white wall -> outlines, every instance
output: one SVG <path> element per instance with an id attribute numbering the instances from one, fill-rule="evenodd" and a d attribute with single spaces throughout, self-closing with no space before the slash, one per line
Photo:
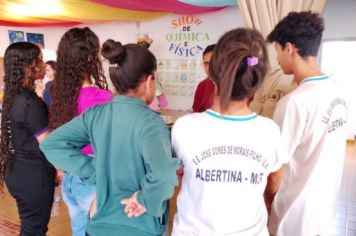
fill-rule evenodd
<path id="1" fill-rule="evenodd" d="M 356 26 L 355 28 L 356 20 L 356 0 L 329 0 L 326 6 L 324 13 L 325 24 L 324 39 L 334 39 L 341 38 L 356 37 Z"/>
<path id="2" fill-rule="evenodd" d="M 172 20 L 176 19 L 182 15 L 171 14 L 154 20 L 141 22 L 140 29 L 141 32 L 147 32 L 154 41 L 150 49 L 156 56 L 158 60 L 168 60 L 173 63 L 177 61 L 182 63 L 182 59 L 187 59 L 191 62 L 194 61 L 198 64 L 201 60 L 202 54 L 201 50 L 196 56 L 186 58 L 177 55 L 169 51 L 170 45 L 166 38 L 167 33 L 175 33 L 181 31 L 182 27 L 173 29 L 171 24 Z M 236 7 L 229 7 L 217 12 L 196 15 L 202 22 L 199 26 L 191 25 L 192 31 L 208 33 L 210 39 L 199 42 L 199 45 L 203 48 L 210 44 L 215 43 L 222 34 L 230 29 L 243 26 L 242 20 Z M 79 27 L 89 26 L 99 37 L 102 44 L 108 38 L 120 41 L 123 43 L 131 43 L 136 41 L 136 32 L 137 34 L 136 22 L 112 22 L 101 24 L 84 24 Z M 9 43 L 8 34 L 8 30 L 21 30 L 25 32 L 43 33 L 45 38 L 45 45 L 46 49 L 56 51 L 60 38 L 67 29 L 62 27 L 52 28 L 45 27 L 33 28 L 0 27 L 0 55 L 3 55 L 5 50 Z M 191 108 L 193 97 L 191 93 L 181 96 L 180 94 L 167 96 L 168 100 L 169 108 L 187 110 Z M 189 74 L 194 74 L 195 80 L 189 86 L 191 90 L 195 90 L 197 83 L 205 77 L 202 66 L 197 66 L 197 70 Z M 176 85 L 171 88 L 178 88 L 184 90 L 178 80 Z M 159 74 L 161 77 L 169 74 L 170 70 L 166 70 L 163 74 Z M 164 84 L 165 78 L 160 78 Z M 166 87 L 170 86 L 166 80 Z M 176 73 L 181 73 L 178 69 Z"/>
<path id="3" fill-rule="evenodd" d="M 202 57 L 202 52 L 193 57 L 185 57 L 179 56 L 170 51 L 170 44 L 166 38 L 167 34 L 181 31 L 181 29 L 173 29 L 171 24 L 172 20 L 177 19 L 183 15 L 172 14 L 150 21 L 140 22 L 140 32 L 147 33 L 154 41 L 150 49 L 156 56 L 159 62 L 181 63 L 188 59 L 188 63 L 194 61 L 198 64 Z M 194 74 L 195 80 L 187 86 L 176 80 L 172 86 L 172 81 L 169 77 L 175 72 L 179 77 L 183 73 L 180 69 L 175 70 L 164 68 L 158 68 L 159 78 L 167 92 L 168 108 L 186 110 L 191 109 L 193 99 L 193 95 L 189 90 L 195 90 L 197 83 L 206 77 L 201 66 L 197 66 L 196 72 L 187 74 Z M 235 7 L 230 7 L 217 12 L 196 15 L 203 22 L 198 26 L 192 26 L 192 31 L 207 32 L 210 40 L 200 42 L 199 45 L 204 48 L 208 45 L 216 42 L 223 33 L 233 28 L 242 27 L 243 23 L 238 11 Z M 102 42 L 109 38 L 126 43 L 135 42 L 137 30 L 136 22 L 121 22 L 114 23 L 87 25 L 96 32 Z M 180 90 L 177 95 L 170 95 L 168 90 L 176 89 Z M 183 90 L 187 90 L 185 96 L 180 94 Z"/>
<path id="4" fill-rule="evenodd" d="M 149 32 L 154 40 L 151 50 L 154 52 L 158 59 L 166 59 L 172 63 L 176 60 L 175 63 L 196 63 L 197 65 L 196 70 L 188 70 L 188 79 L 187 85 L 178 81 L 173 82 L 174 72 L 177 76 L 179 72 L 172 70 L 167 70 L 162 72 L 160 79 L 169 92 L 178 88 L 177 95 L 168 95 L 168 103 L 169 108 L 186 110 L 191 109 L 195 89 L 197 84 L 206 77 L 205 73 L 203 72 L 202 59 L 202 52 L 193 57 L 186 57 L 178 56 L 170 51 L 169 50 L 171 44 L 167 41 L 166 37 L 167 33 L 174 33 L 180 31 L 177 29 L 173 29 L 171 23 L 172 20 L 176 19 L 180 15 L 170 15 L 162 18 L 159 21 L 143 22 L 141 27 L 144 32 Z M 216 43 L 220 36 L 229 30 L 238 27 L 242 27 L 243 23 L 238 11 L 235 7 L 231 7 L 218 12 L 199 15 L 198 16 L 202 21 L 201 25 L 197 26 L 192 25 L 192 31 L 208 33 L 210 41 L 202 41 L 197 44 L 204 48 L 208 45 Z M 167 82 L 165 76 L 169 78 L 169 72 L 171 77 L 171 81 Z M 186 71 L 181 70 L 179 76 L 182 76 Z M 190 43 L 189 47 L 194 46 L 194 43 Z M 185 97 L 181 94 L 185 92 Z"/>
<path id="5" fill-rule="evenodd" d="M 325 23 L 325 30 L 323 38 L 324 41 L 339 41 L 351 39 L 356 40 L 356 26 L 355 28 L 356 20 L 356 0 L 329 0 L 325 9 L 324 15 Z M 354 72 L 352 72 L 352 66 L 346 66 L 352 64 L 355 65 L 354 60 L 342 62 L 343 59 L 350 58 L 350 54 L 344 55 L 342 53 L 352 53 L 340 47 L 334 54 L 326 51 L 321 51 L 322 57 L 329 56 L 332 58 L 326 58 L 322 65 L 324 66 L 323 70 L 336 76 L 334 77 L 343 84 L 345 88 L 345 93 L 350 97 L 348 109 L 349 113 L 348 122 L 348 139 L 353 140 L 356 133 L 356 103 L 354 103 L 356 98 L 355 88 L 356 84 L 356 77 Z M 346 65 L 345 70 L 341 69 Z M 328 69 L 324 67 L 328 65 Z M 349 74 L 346 77 L 345 74 Z"/>
<path id="6" fill-rule="evenodd" d="M 21 31 L 33 33 L 43 33 L 44 35 L 45 48 L 48 49 L 55 51 L 57 48 L 58 43 L 60 39 L 60 38 L 67 28 L 59 27 L 51 27 L 53 28 L 45 27 L 31 27 L 33 28 L 25 27 L 10 27 L 0 26 L 0 55 L 3 56 L 8 45 L 9 45 L 9 41 L 8 30 L 12 30 Z"/>
<path id="7" fill-rule="evenodd" d="M 353 27 L 356 22 L 356 0 L 329 0 L 324 13 L 326 27 L 324 35 L 324 39 L 328 39 L 356 37 L 356 27 Z M 205 32 L 209 32 L 210 40 L 201 42 L 202 47 L 215 42 L 224 32 L 233 28 L 243 26 L 243 22 L 239 13 L 235 7 L 229 7 L 217 12 L 196 15 L 204 22 L 194 30 Z M 154 42 L 150 49 L 153 51 L 158 59 L 179 60 L 183 58 L 176 55 L 169 51 L 170 44 L 166 39 L 167 33 L 180 31 L 172 28 L 171 21 L 181 15 L 172 14 L 154 20 L 141 22 L 140 31 L 149 33 L 150 37 L 154 39 Z M 102 24 L 87 24 L 99 37 L 102 43 L 109 38 L 118 40 L 124 43 L 135 42 L 135 36 L 137 32 L 136 26 L 136 22 L 113 22 Z M 62 35 L 68 28 L 59 27 L 55 28 L 42 27 L 36 28 L 32 28 L 0 27 L 0 55 L 3 55 L 5 50 L 9 43 L 8 34 L 8 30 L 21 30 L 27 32 L 44 33 L 46 49 L 56 50 L 59 40 Z M 192 96 L 181 96 L 168 96 L 169 108 L 176 109 L 190 109 L 192 101 Z M 198 68 L 196 74 L 195 86 L 204 76 L 202 69 Z M 201 53 L 191 59 L 199 60 L 201 57 Z"/>

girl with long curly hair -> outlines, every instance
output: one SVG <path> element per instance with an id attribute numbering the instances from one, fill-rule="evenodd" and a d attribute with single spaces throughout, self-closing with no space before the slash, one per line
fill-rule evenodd
<path id="1" fill-rule="evenodd" d="M 67 31 L 61 38 L 57 51 L 57 69 L 51 90 L 52 100 L 50 108 L 50 117 L 49 124 L 51 131 L 64 124 L 94 105 L 105 103 L 112 100 L 112 95 L 108 88 L 106 80 L 102 72 L 102 66 L 99 53 L 100 47 L 99 40 L 95 33 L 87 27 L 83 28 L 73 28 Z M 78 176 L 70 172 L 65 172 L 62 179 L 62 192 L 63 198 L 68 207 L 71 219 L 72 233 L 75 236 L 84 236 L 86 220 L 89 209 L 95 195 L 95 185 L 85 182 Z M 92 159 L 94 154 L 92 147 L 88 145 L 81 149 L 88 159 Z"/>
<path id="2" fill-rule="evenodd" d="M 48 161 L 39 148 L 39 142 L 47 135 L 48 119 L 48 112 L 46 106 L 36 94 L 34 90 L 34 81 L 38 79 L 43 79 L 45 72 L 45 67 L 42 57 L 42 52 L 36 45 L 26 42 L 18 42 L 10 45 L 6 50 L 4 60 L 4 68 L 5 72 L 4 81 L 5 85 L 3 107 L 1 122 L 0 165 L 0 189 L 3 190 L 3 182 L 4 180 L 10 193 L 16 200 L 21 223 L 21 228 L 20 235 L 35 235 L 44 236 L 47 231 L 47 225 L 49 221 L 53 198 L 54 188 L 55 169 Z"/>
<path id="3" fill-rule="evenodd" d="M 88 181 L 96 184 L 96 205 L 94 201 L 86 232 L 90 235 L 117 235 L 154 236 L 161 235 L 167 229 L 167 200 L 172 196 L 174 187 L 177 183 L 176 170 L 178 166 L 177 160 L 172 157 L 168 128 L 159 115 L 148 107 L 155 95 L 156 87 L 156 81 L 154 75 L 156 68 L 156 58 L 149 50 L 136 44 L 123 45 L 112 40 L 107 40 L 102 47 L 102 54 L 112 65 L 109 70 L 111 80 L 118 94 L 114 97 L 112 102 L 89 109 L 82 115 L 75 118 L 49 135 L 41 147 L 50 158 L 51 162 L 68 171 L 72 171 Z M 96 155 L 95 160 L 84 158 L 79 148 L 88 143 L 92 143 Z"/>

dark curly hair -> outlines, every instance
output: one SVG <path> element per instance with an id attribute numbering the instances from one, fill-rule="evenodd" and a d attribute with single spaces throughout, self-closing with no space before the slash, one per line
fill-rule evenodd
<path id="1" fill-rule="evenodd" d="M 45 64 L 49 65 L 52 69 L 53 70 L 56 72 L 58 70 L 57 66 L 57 62 L 53 60 L 48 60 L 50 61 L 46 61 Z"/>
<path id="2" fill-rule="evenodd" d="M 16 98 L 20 91 L 20 87 L 26 87 L 34 90 L 34 81 L 36 79 L 37 68 L 36 68 L 39 62 L 39 56 L 41 52 L 40 48 L 36 45 L 28 42 L 18 42 L 12 44 L 6 49 L 4 59 L 4 95 L 2 107 L 1 124 L 0 158 L 0 190 L 3 190 L 3 182 L 6 175 L 10 173 L 13 156 L 14 152 L 13 147 L 13 141 L 11 136 L 10 119 L 10 113 Z"/>
<path id="3" fill-rule="evenodd" d="M 156 59 L 152 52 L 150 52 L 147 48 L 140 46 L 137 44 L 129 44 L 123 45 L 119 42 L 109 39 L 103 44 L 101 54 L 102 52 L 103 57 L 107 59 L 109 63 L 115 65 L 110 67 L 109 71 L 111 80 L 117 91 L 121 94 L 125 94 L 131 89 L 135 89 L 139 84 L 142 80 L 144 75 L 149 75 L 154 73 L 157 68 Z"/>
<path id="4" fill-rule="evenodd" d="M 105 76 L 103 74 L 102 64 L 99 55 L 100 46 L 98 36 L 87 27 L 83 28 L 73 28 L 67 31 L 61 38 L 57 51 L 57 69 L 51 90 L 52 102 L 50 107 L 49 128 L 52 130 L 60 126 L 69 121 L 77 115 L 77 101 L 83 82 L 88 79 L 101 89 L 108 89 L 108 87 Z"/>
<path id="5" fill-rule="evenodd" d="M 242 28 L 238 28 L 225 33 L 219 40 L 214 49 L 210 63 L 209 72 L 211 77 L 217 85 L 218 91 L 220 98 L 220 104 L 222 112 L 226 111 L 230 100 L 242 100 L 246 98 L 252 98 L 262 83 L 269 67 L 265 41 L 262 35 L 257 30 Z M 249 66 L 247 60 L 254 57 L 258 60 L 257 64 Z"/>
<path id="6" fill-rule="evenodd" d="M 304 12 L 291 12 L 277 24 L 273 31 L 266 37 L 269 42 L 276 42 L 280 44 L 283 49 L 284 49 L 287 42 L 293 44 L 298 50 L 299 55 L 302 57 L 313 56 L 317 56 L 318 51 L 321 43 L 322 33 L 324 29 L 324 21 L 322 17 L 320 17 L 318 13 L 312 13 L 313 12 L 309 11 Z"/>
<path id="7" fill-rule="evenodd" d="M 216 44 L 210 44 L 212 45 L 208 45 L 203 52 L 203 56 L 204 58 L 205 54 L 212 52 L 213 52 L 214 48 L 215 48 Z"/>

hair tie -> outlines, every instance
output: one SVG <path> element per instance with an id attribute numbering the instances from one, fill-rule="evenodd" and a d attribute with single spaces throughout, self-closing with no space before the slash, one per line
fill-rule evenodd
<path id="1" fill-rule="evenodd" d="M 250 67 L 252 67 L 258 64 L 259 61 L 257 57 L 251 56 L 253 57 L 247 57 L 247 65 Z"/>

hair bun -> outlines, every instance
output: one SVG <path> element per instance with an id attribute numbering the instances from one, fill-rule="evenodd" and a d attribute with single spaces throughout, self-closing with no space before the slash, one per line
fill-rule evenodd
<path id="1" fill-rule="evenodd" d="M 101 52 L 102 56 L 110 62 L 110 64 L 120 64 L 121 61 L 125 58 L 126 54 L 125 49 L 122 44 L 111 39 L 109 39 L 105 41 L 102 47 Z"/>

